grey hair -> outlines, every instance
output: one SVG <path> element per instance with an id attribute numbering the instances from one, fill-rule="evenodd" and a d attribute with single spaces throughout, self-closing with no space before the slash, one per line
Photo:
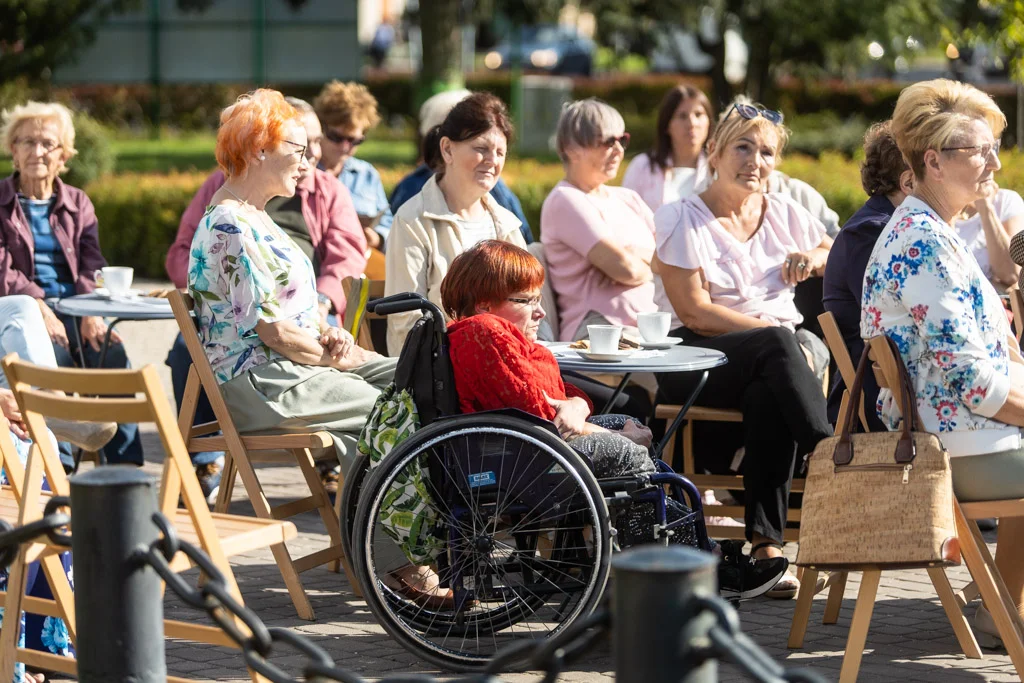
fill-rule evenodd
<path id="1" fill-rule="evenodd" d="M 311 104 L 300 98 L 289 96 L 285 96 L 285 101 L 298 111 L 302 115 L 313 113 L 315 113 L 315 111 Z"/>
<path id="2" fill-rule="evenodd" d="M 608 135 L 624 132 L 625 124 L 620 113 L 615 108 L 594 97 L 564 104 L 557 126 L 556 137 L 556 151 L 563 162 L 568 161 L 568 149 L 572 147 L 593 147 Z"/>

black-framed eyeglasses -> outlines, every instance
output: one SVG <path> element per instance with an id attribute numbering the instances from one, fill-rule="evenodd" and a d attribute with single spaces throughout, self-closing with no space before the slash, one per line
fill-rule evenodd
<path id="1" fill-rule="evenodd" d="M 755 105 L 742 103 L 734 103 L 724 118 L 723 121 L 729 118 L 734 110 L 742 117 L 747 120 L 752 120 L 760 116 L 777 125 L 781 125 L 784 120 L 784 116 L 781 111 L 767 109 Z"/>
<path id="2" fill-rule="evenodd" d="M 506 300 L 510 302 L 526 305 L 536 308 L 541 304 L 542 300 L 540 296 L 530 298 L 508 297 Z"/>
<path id="3" fill-rule="evenodd" d="M 282 141 L 300 148 L 299 152 L 302 157 L 305 157 L 308 147 L 308 145 L 295 142 L 288 140 L 284 140 Z"/>
<path id="4" fill-rule="evenodd" d="M 612 136 L 602 140 L 599 144 L 607 148 L 612 148 L 618 142 L 624 150 L 628 148 L 631 138 L 630 133 L 626 132 L 617 137 Z"/>
<path id="5" fill-rule="evenodd" d="M 357 137 L 337 133 L 327 129 L 323 134 L 326 139 L 335 144 L 342 145 L 340 144 L 348 143 L 352 148 L 359 146 L 366 140 L 365 136 Z"/>
<path id="6" fill-rule="evenodd" d="M 34 151 L 38 145 L 43 148 L 44 153 L 48 154 L 62 147 L 61 143 L 55 140 L 26 138 L 19 138 L 14 143 L 27 151 Z"/>
<path id="7" fill-rule="evenodd" d="M 965 151 L 969 150 L 975 153 L 979 153 L 983 159 L 987 159 L 993 152 L 997 158 L 1002 144 L 1000 141 L 996 141 L 990 144 L 950 147 L 943 147 L 940 151 Z"/>

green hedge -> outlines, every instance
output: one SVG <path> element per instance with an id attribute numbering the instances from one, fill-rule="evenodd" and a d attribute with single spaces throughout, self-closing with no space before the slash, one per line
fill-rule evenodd
<path id="1" fill-rule="evenodd" d="M 100 226 L 100 236 L 104 254 L 111 263 L 134 266 L 144 277 L 165 278 L 164 261 L 169 246 L 173 241 L 181 214 L 207 175 L 203 173 L 177 173 L 168 175 L 148 174 L 128 174 L 106 177 L 89 184 L 85 189 L 95 205 Z M 859 164 L 837 153 L 827 153 L 818 158 L 795 154 L 784 159 L 782 170 L 815 186 L 844 223 L 867 199 L 860 187 Z M 519 197 L 535 234 L 539 234 L 541 206 L 545 197 L 562 177 L 562 167 L 556 163 L 545 163 L 532 160 L 510 160 L 502 176 Z M 1003 168 L 997 176 L 1000 186 L 1018 190 L 1024 187 L 1024 155 L 1012 151 L 1001 154 Z M 413 167 L 400 165 L 380 169 L 385 188 L 389 194 L 395 185 Z"/>

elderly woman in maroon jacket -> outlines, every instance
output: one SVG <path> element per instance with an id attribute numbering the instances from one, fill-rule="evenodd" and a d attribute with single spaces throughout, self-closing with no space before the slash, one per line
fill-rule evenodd
<path id="1" fill-rule="evenodd" d="M 106 264 L 100 250 L 95 212 L 92 203 L 82 190 L 63 183 L 58 177 L 75 153 L 75 136 L 71 115 L 67 108 L 57 103 L 28 102 L 4 114 L 0 137 L 13 158 L 14 174 L 0 182 L 0 296 L 20 294 L 31 296 L 38 302 L 59 366 L 74 367 L 76 358 L 84 359 L 86 367 L 98 367 L 101 345 L 108 328 L 101 317 L 83 317 L 76 326 L 75 319 L 55 313 L 51 307 L 59 298 L 92 292 L 96 286 L 93 273 Z M 108 462 L 143 464 L 142 448 L 136 425 L 120 425 L 114 439 L 103 449 Z M 109 368 L 128 367 L 127 356 L 119 335 L 114 333 L 103 366 Z"/>

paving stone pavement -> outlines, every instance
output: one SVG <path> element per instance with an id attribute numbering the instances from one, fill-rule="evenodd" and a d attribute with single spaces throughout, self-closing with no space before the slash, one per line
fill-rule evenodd
<path id="1" fill-rule="evenodd" d="M 269 625 L 296 629 L 322 646 L 345 668 L 371 679 L 394 673 L 439 673 L 396 644 L 378 625 L 362 600 L 355 598 L 343 574 L 334 574 L 321 567 L 301 575 L 316 613 L 316 622 L 298 620 L 270 551 L 258 551 L 231 559 L 245 602 Z M 882 578 L 861 671 L 860 681 L 926 681 L 930 683 L 1019 680 L 1006 654 L 986 652 L 983 660 L 967 660 L 961 653 L 926 573 L 922 571 L 886 572 Z M 785 647 L 795 602 L 760 599 L 743 603 L 739 612 L 743 628 L 771 657 L 790 666 L 810 667 L 830 680 L 837 680 L 860 576 L 852 575 L 849 582 L 838 625 L 821 626 L 824 596 L 815 599 L 804 650 L 790 651 Z M 241 682 L 250 680 L 237 650 L 170 640 L 166 649 L 169 673 L 201 680 Z M 177 328 L 172 322 L 123 323 L 120 328 L 135 367 L 152 362 L 158 368 L 170 399 L 170 378 L 163 362 Z M 577 682 L 614 680 L 614 662 L 608 644 L 600 644 L 592 654 L 563 674 L 560 680 Z M 272 503 L 289 499 L 303 480 L 295 467 L 261 465 L 258 472 Z M 324 546 L 327 539 L 318 517 L 311 513 L 295 518 L 301 536 L 289 546 L 301 555 Z M 147 463 L 144 469 L 159 478 L 163 450 L 151 425 L 143 429 Z M 205 615 L 189 610 L 173 597 L 166 598 L 166 614 L 207 624 Z M 236 487 L 231 512 L 251 515 L 240 481 Z M 966 570 L 960 566 L 947 572 L 956 590 L 969 580 Z M 748 680 L 728 665 L 719 670 L 722 681 Z M 514 683 L 539 680 L 537 673 L 503 675 L 503 679 Z M 296 656 L 274 659 L 285 667 L 299 663 Z M 138 283 L 141 288 L 163 286 L 167 283 Z"/>

